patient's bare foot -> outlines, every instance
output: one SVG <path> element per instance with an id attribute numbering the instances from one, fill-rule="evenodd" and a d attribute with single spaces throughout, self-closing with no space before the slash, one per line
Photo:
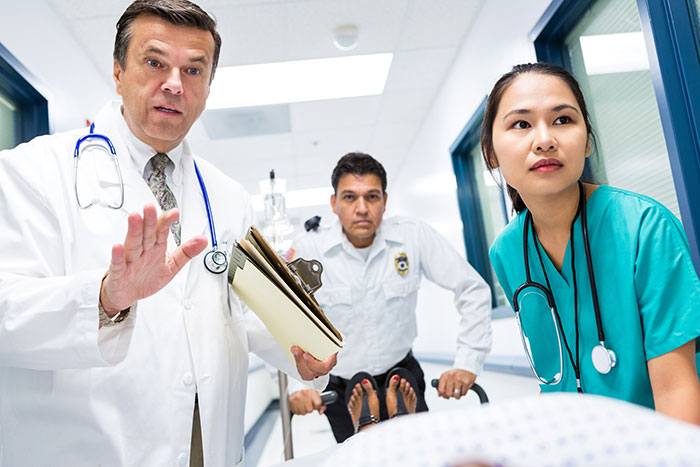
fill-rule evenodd
<path id="1" fill-rule="evenodd" d="M 376 420 L 379 420 L 379 400 L 375 390 L 369 380 L 363 380 L 361 385 L 359 382 L 353 389 L 352 394 L 348 403 L 348 409 L 352 420 L 353 426 L 358 427 L 359 425 L 363 401 L 363 394 L 366 393 L 370 414 L 374 416 Z M 369 424 L 359 428 L 359 432 L 370 426 Z"/>
<path id="2" fill-rule="evenodd" d="M 408 414 L 415 413 L 417 400 L 415 392 L 406 379 L 402 378 L 400 380 L 398 375 L 394 375 L 391 379 L 387 388 L 386 397 L 387 412 L 390 419 L 397 414 L 398 408 L 397 391 L 402 397 Z"/>

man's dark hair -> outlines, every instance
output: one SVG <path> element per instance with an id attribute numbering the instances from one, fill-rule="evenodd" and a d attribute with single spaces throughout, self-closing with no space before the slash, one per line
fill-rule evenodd
<path id="1" fill-rule="evenodd" d="M 151 15 L 178 26 L 186 26 L 211 32 L 214 42 L 214 51 L 212 59 L 212 70 L 210 81 L 214 76 L 218 63 L 221 44 L 221 38 L 216 29 L 216 22 L 213 18 L 197 5 L 187 0 L 136 0 L 127 8 L 118 21 L 116 26 L 117 30 L 114 47 L 113 56 L 123 70 L 126 69 L 127 50 L 132 36 L 132 25 L 135 19 L 142 15 Z"/>
<path id="2" fill-rule="evenodd" d="M 378 176 L 381 182 L 382 188 L 382 192 L 386 193 L 387 182 L 386 173 L 384 167 L 378 161 L 368 154 L 357 152 L 353 152 L 345 155 L 339 160 L 332 173 L 331 180 L 333 188 L 336 193 L 339 181 L 342 176 L 349 174 L 360 176 L 368 174 L 373 174 Z"/>

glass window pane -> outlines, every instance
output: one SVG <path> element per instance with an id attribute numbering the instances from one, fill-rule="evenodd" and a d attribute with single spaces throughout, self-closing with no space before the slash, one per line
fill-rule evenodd
<path id="1" fill-rule="evenodd" d="M 488 245 L 492 244 L 496 237 L 505 226 L 506 222 L 505 220 L 501 189 L 494 178 L 499 176 L 499 172 L 495 170 L 493 176 L 488 170 L 482 157 L 479 144 L 470 151 L 469 156 L 472 160 L 472 167 L 474 167 L 474 176 L 485 229 L 486 238 Z M 503 291 L 498 281 L 494 280 L 494 284 L 496 295 L 498 305 L 505 305 L 506 301 Z M 492 267 L 491 275 L 495 279 L 496 277 L 495 272 Z"/>
<path id="2" fill-rule="evenodd" d="M 16 138 L 18 110 L 12 102 L 2 94 L 0 94 L 0 150 L 13 148 L 17 143 Z"/>
<path id="3" fill-rule="evenodd" d="M 565 40 L 573 67 L 574 74 L 580 83 L 587 102 L 598 141 L 598 154 L 592 161 L 595 181 L 647 195 L 661 202 L 680 218 L 678 203 L 648 63 L 647 55 L 636 0 L 598 0 L 587 12 Z"/>

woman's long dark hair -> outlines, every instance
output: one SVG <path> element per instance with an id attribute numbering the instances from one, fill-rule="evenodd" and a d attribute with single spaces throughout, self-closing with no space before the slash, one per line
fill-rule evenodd
<path id="1" fill-rule="evenodd" d="M 588 136 L 592 148 L 596 147 L 596 142 L 583 94 L 577 81 L 568 71 L 561 67 L 542 62 L 516 65 L 496 82 L 488 98 L 483 121 L 480 138 L 481 149 L 486 164 L 490 171 L 495 169 L 497 158 L 493 144 L 493 125 L 503 94 L 519 75 L 527 73 L 535 73 L 559 78 L 568 85 L 575 97 L 585 123 Z M 507 184 L 507 191 L 515 211 L 521 213 L 526 207 L 517 190 Z"/>

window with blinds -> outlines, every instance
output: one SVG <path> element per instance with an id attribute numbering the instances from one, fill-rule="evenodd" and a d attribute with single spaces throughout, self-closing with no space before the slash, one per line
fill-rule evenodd
<path id="1" fill-rule="evenodd" d="M 0 93 L 0 150 L 13 148 L 17 143 L 17 127 L 18 109 L 9 98 Z"/>
<path id="2" fill-rule="evenodd" d="M 678 203 L 648 63 L 647 55 L 636 0 L 598 0 L 565 39 L 574 73 L 583 90 L 597 138 L 597 150 L 592 157 L 591 164 L 595 181 L 650 196 L 663 204 L 680 218 Z"/>

